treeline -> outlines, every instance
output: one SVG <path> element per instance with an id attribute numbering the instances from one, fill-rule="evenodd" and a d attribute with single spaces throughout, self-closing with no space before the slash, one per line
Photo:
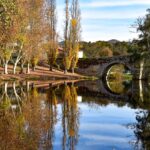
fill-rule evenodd
<path id="1" fill-rule="evenodd" d="M 57 32 L 56 0 L 0 0 L 0 62 L 2 67 L 4 67 L 4 74 L 8 74 L 8 64 L 13 64 L 13 73 L 16 74 L 16 69 L 19 64 L 21 69 L 20 73 L 23 73 L 24 67 L 26 67 L 26 73 L 30 73 L 30 65 L 34 71 L 37 64 L 44 59 L 49 65 L 50 70 L 52 71 L 53 67 L 56 62 L 55 62 L 58 55 L 58 47 L 59 49 L 58 40 L 59 35 Z M 65 44 L 63 48 L 64 49 L 63 56 L 65 72 L 71 67 L 73 71 L 78 59 L 77 56 L 79 48 L 80 32 L 80 10 L 78 0 L 72 0 L 70 3 L 66 0 L 65 14 L 66 18 L 64 26 L 64 38 Z"/>
<path id="2" fill-rule="evenodd" d="M 133 26 L 139 34 L 139 38 L 128 42 L 123 41 L 123 42 L 115 40 L 106 41 L 88 42 L 81 42 L 80 45 L 80 49 L 84 51 L 84 57 L 92 58 L 117 56 L 118 55 L 124 55 L 140 53 L 147 51 L 150 51 L 150 9 L 148 9 L 147 12 L 146 16 L 142 18 L 138 18 Z"/>
<path id="3" fill-rule="evenodd" d="M 123 41 L 123 42 L 115 40 L 110 40 L 112 41 L 105 41 L 89 42 L 81 42 L 80 45 L 80 49 L 84 51 L 84 57 L 87 58 L 92 58 L 109 57 L 116 56 L 127 55 L 140 52 L 142 51 L 142 48 L 140 46 L 140 40 L 134 40 L 131 42 L 127 42 Z"/>

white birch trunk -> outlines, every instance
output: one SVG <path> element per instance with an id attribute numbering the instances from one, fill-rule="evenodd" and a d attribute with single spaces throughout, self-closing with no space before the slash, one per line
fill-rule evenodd
<path id="1" fill-rule="evenodd" d="M 5 61 L 4 66 L 4 74 L 8 74 L 8 61 Z"/>
<path id="2" fill-rule="evenodd" d="M 30 64 L 28 62 L 27 67 L 27 74 L 30 74 Z"/>

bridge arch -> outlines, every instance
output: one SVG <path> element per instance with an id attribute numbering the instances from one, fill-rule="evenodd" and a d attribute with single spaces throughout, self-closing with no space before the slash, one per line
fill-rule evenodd
<path id="1" fill-rule="evenodd" d="M 113 66 L 118 65 L 122 65 L 126 68 L 125 69 L 130 71 L 132 75 L 132 67 L 130 66 L 131 65 L 125 62 L 115 61 L 110 63 L 109 63 L 102 66 L 100 66 L 100 74 L 101 78 L 105 81 L 107 81 L 108 75 L 110 72 Z"/>

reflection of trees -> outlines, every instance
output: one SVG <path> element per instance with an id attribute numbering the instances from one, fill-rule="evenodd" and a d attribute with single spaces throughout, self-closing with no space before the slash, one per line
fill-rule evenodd
<path id="1" fill-rule="evenodd" d="M 119 94 L 125 93 L 124 92 L 125 86 L 124 88 L 123 82 L 119 81 L 115 82 L 117 81 L 108 81 L 107 84 L 108 84 L 111 91 Z"/>
<path id="2" fill-rule="evenodd" d="M 0 89 L 1 93 L 0 100 L 0 141 L 0 149 L 20 150 L 21 149 L 23 150 L 43 148 L 46 149 L 52 149 L 52 145 L 54 133 L 54 126 L 56 122 L 56 109 L 57 99 L 54 91 L 53 91 L 51 87 L 47 93 L 47 100 L 44 94 L 39 94 L 37 90 L 38 89 L 33 86 L 32 88 L 25 88 L 22 83 L 20 84 L 14 82 L 14 83 L 10 84 L 6 83 L 4 84 L 3 88 Z"/>
<path id="3" fill-rule="evenodd" d="M 43 125 L 45 126 L 44 133 L 44 141 L 45 149 L 50 149 L 48 150 L 52 149 L 51 150 L 53 149 L 54 133 L 54 125 L 56 124 L 57 120 L 56 121 L 57 113 L 57 98 L 55 92 L 55 91 L 50 85 L 50 87 L 47 92 L 47 97 L 46 104 L 45 108 L 46 106 L 45 112 L 43 118 Z"/>
<path id="4" fill-rule="evenodd" d="M 79 119 L 79 113 L 77 105 L 77 94 L 76 89 L 73 85 L 70 87 L 67 85 L 65 85 L 63 89 L 62 96 L 63 101 L 62 108 L 62 117 L 63 135 L 63 149 L 65 150 L 66 148 L 66 144 L 67 144 L 69 149 L 72 150 L 74 150 L 76 145 L 78 141 L 78 137 Z"/>
<path id="5" fill-rule="evenodd" d="M 135 126 L 135 133 L 137 137 L 137 140 L 136 147 L 141 150 L 150 150 L 150 111 L 142 111 L 136 116 L 137 124 Z"/>

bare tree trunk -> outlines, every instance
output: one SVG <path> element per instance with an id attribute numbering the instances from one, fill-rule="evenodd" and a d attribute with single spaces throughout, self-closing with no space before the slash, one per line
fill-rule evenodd
<path id="1" fill-rule="evenodd" d="M 53 71 L 53 68 L 51 64 L 49 66 L 49 71 Z"/>
<path id="2" fill-rule="evenodd" d="M 27 80 L 26 85 L 27 92 L 29 92 L 30 88 L 30 82 L 28 81 Z"/>
<path id="3" fill-rule="evenodd" d="M 34 64 L 32 67 L 32 71 L 35 71 L 36 68 Z"/>
<path id="4" fill-rule="evenodd" d="M 27 63 L 27 74 L 30 74 L 30 65 L 31 64 Z"/>
<path id="5" fill-rule="evenodd" d="M 13 67 L 13 74 L 16 74 L 16 70 L 17 64 L 16 62 Z"/>
<path id="6" fill-rule="evenodd" d="M 67 74 L 67 69 L 65 69 L 64 72 L 64 74 Z"/>
<path id="7" fill-rule="evenodd" d="M 22 61 L 20 66 L 21 68 L 20 74 L 21 72 L 21 74 L 24 73 L 24 63 Z"/>
<path id="8" fill-rule="evenodd" d="M 74 68 L 72 68 L 72 72 L 74 75 Z"/>
<path id="9" fill-rule="evenodd" d="M 7 60 L 4 64 L 4 74 L 8 74 L 8 62 Z"/>
<path id="10" fill-rule="evenodd" d="M 4 85 L 4 93 L 8 94 L 7 93 L 8 82 L 5 82 Z"/>
<path id="11" fill-rule="evenodd" d="M 139 80 L 142 80 L 143 78 L 144 66 L 144 61 L 143 59 L 140 63 L 140 71 Z"/>

